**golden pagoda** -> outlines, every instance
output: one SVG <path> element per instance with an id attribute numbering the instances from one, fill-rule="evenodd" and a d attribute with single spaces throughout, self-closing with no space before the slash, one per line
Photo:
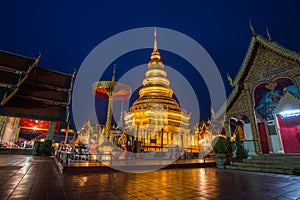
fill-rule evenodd
<path id="1" fill-rule="evenodd" d="M 190 114 L 188 114 L 180 108 L 179 104 L 172 98 L 173 90 L 169 87 L 170 82 L 167 78 L 167 72 L 166 72 L 158 50 L 156 38 L 156 28 L 154 31 L 154 47 L 148 64 L 148 68 L 145 74 L 145 78 L 142 82 L 143 86 L 139 89 L 139 97 L 132 105 L 129 112 L 125 114 L 124 120 L 125 120 L 126 129 L 129 130 L 136 140 L 141 141 L 143 147 L 154 147 L 175 146 L 183 147 L 188 146 L 189 131 L 189 126 Z"/>

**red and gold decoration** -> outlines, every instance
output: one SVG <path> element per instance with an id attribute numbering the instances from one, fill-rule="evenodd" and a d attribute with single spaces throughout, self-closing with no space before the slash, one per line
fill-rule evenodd
<path id="1" fill-rule="evenodd" d="M 27 133 L 31 133 L 46 134 L 48 133 L 49 125 L 50 125 L 50 121 L 42 120 L 31 119 L 25 118 L 21 118 L 20 123 L 20 132 Z M 57 134 L 58 132 L 60 123 L 58 122 L 57 122 L 55 127 L 54 134 Z"/>
<path id="2" fill-rule="evenodd" d="M 113 76 L 111 81 L 103 81 L 95 82 L 93 85 L 93 90 L 95 94 L 95 96 L 101 98 L 108 99 L 108 106 L 105 130 L 106 137 L 108 137 L 110 141 L 111 139 L 111 126 L 112 118 L 113 100 L 120 100 L 127 99 L 130 97 L 131 93 L 131 89 L 128 85 L 121 83 L 120 83 L 115 80 L 116 66 L 114 66 Z"/>

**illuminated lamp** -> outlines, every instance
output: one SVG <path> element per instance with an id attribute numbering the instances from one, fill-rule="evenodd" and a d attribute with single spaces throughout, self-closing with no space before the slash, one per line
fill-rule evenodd
<path id="1" fill-rule="evenodd" d="M 289 110 L 278 113 L 280 114 L 282 118 L 291 118 L 300 116 L 300 109 L 295 109 L 297 110 Z"/>

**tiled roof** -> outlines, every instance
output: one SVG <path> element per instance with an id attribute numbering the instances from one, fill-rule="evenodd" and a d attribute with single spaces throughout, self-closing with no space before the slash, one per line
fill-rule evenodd
<path id="1" fill-rule="evenodd" d="M 17 117 L 22 117 L 55 121 L 66 121 L 68 118 L 68 107 L 70 103 L 72 84 L 74 74 L 66 74 L 42 68 L 37 66 L 39 59 L 30 58 L 10 53 L 4 51 L 0 51 L 0 115 L 5 115 Z"/>
<path id="2" fill-rule="evenodd" d="M 4 106 L 7 101 L 16 93 L 23 82 L 24 82 L 32 68 L 36 66 L 39 58 L 35 59 L 30 58 L 9 53 L 4 51 L 0 51 L 0 102 L 0 106 Z"/>

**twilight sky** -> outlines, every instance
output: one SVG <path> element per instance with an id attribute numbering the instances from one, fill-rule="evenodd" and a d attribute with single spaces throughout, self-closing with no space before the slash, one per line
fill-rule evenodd
<path id="1" fill-rule="evenodd" d="M 183 33 L 198 42 L 208 53 L 215 63 L 224 81 L 224 85 L 228 94 L 231 90 L 225 74 L 235 76 L 241 64 L 249 43 L 251 35 L 249 24 L 250 18 L 257 33 L 266 37 L 266 27 L 268 27 L 273 40 L 292 50 L 300 52 L 300 28 L 299 24 L 300 18 L 300 1 L 283 0 L 221 1 L 201 1 L 197 0 L 185 1 L 173 1 L 169 0 L 157 1 L 44 1 L 15 1 L 3 0 L 0 5 L 1 18 L 0 49 L 30 57 L 37 57 L 41 51 L 40 66 L 67 73 L 72 73 L 74 68 L 78 70 L 90 52 L 103 41 L 121 32 L 135 28 L 150 27 L 157 27 L 170 29 Z M 189 63 L 173 53 L 161 50 L 161 55 L 165 64 L 172 67 L 187 79 L 191 80 L 191 84 L 197 97 L 201 109 L 200 116 L 193 121 L 205 120 L 209 117 L 210 97 L 205 83 L 200 75 L 195 75 Z M 151 49 L 141 49 L 121 56 L 108 66 L 98 66 L 108 68 L 101 79 L 107 79 L 111 77 L 112 66 L 115 62 L 119 66 L 117 78 L 134 68 L 148 62 Z M 168 77 L 171 81 L 171 87 L 179 91 L 184 89 L 177 88 L 174 77 L 180 78 L 178 74 L 171 78 L 168 70 Z M 195 102 L 192 97 L 191 103 L 187 100 L 182 103 L 190 113 Z M 141 76 L 137 83 L 141 84 L 146 68 L 140 68 Z M 100 114 L 100 119 L 105 116 Z M 114 109 L 119 109 L 117 105 Z M 88 118 L 88 114 L 83 116 Z"/>

